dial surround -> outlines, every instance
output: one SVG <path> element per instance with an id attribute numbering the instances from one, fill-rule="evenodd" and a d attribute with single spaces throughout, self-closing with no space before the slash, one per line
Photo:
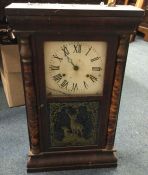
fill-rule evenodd
<path id="1" fill-rule="evenodd" d="M 106 59 L 107 47 L 107 42 L 101 41 L 45 41 L 44 44 L 44 55 L 45 71 L 46 93 L 49 96 L 71 96 L 80 95 L 84 96 L 93 95 L 103 95 L 104 76 Z"/>

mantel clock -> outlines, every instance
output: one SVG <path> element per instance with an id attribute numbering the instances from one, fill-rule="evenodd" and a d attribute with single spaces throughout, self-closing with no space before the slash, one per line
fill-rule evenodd
<path id="1" fill-rule="evenodd" d="M 131 6 L 122 6 L 110 7 L 103 5 L 61 4 L 52 4 L 14 3 L 5 8 L 9 24 L 13 27 L 19 43 L 25 94 L 28 126 L 30 145 L 29 159 L 27 165 L 28 171 L 35 171 L 65 169 L 101 167 L 117 166 L 117 159 L 114 154 L 114 149 L 113 149 L 117 120 L 121 91 L 130 35 L 138 24 L 143 14 L 143 11 Z"/>

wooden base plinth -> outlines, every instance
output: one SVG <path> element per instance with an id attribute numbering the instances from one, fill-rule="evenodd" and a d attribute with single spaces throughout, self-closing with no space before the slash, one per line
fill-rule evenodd
<path id="1" fill-rule="evenodd" d="M 79 152 L 63 152 L 45 153 L 37 155 L 31 155 L 29 158 L 27 166 L 27 171 L 30 172 L 46 171 L 57 170 L 76 169 L 90 168 L 103 167 L 116 167 L 117 165 L 117 159 L 115 156 L 113 151 L 83 151 Z"/>

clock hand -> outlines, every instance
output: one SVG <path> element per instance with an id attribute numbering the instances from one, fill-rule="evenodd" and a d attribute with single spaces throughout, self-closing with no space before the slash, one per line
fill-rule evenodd
<path id="1" fill-rule="evenodd" d="M 73 62 L 72 63 L 72 59 L 66 55 L 67 58 L 69 63 L 70 63 L 74 66 L 75 66 Z"/>
<path id="2" fill-rule="evenodd" d="M 80 68 L 78 66 L 74 64 L 71 58 L 66 55 L 66 59 L 67 58 L 69 63 L 71 63 L 74 69 L 74 70 L 78 70 Z"/>

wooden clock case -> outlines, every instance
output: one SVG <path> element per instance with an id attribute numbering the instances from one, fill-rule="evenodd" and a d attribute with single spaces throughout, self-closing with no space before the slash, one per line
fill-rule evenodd
<path id="1" fill-rule="evenodd" d="M 50 170 L 72 169 L 81 168 L 106 167 L 117 166 L 117 159 L 114 154 L 114 148 L 113 150 L 118 115 L 121 92 L 125 67 L 129 42 L 129 37 L 139 23 L 144 12 L 133 7 L 129 9 L 126 7 L 120 8 L 115 10 L 109 7 L 105 7 L 108 9 L 101 8 L 98 10 L 94 10 L 87 6 L 85 10 L 79 9 L 48 9 L 34 9 L 16 8 L 11 6 L 6 8 L 6 13 L 9 23 L 15 30 L 15 35 L 17 36 L 20 47 L 20 52 L 24 84 L 26 103 L 27 119 L 30 143 L 30 149 L 29 158 L 27 166 L 29 172 L 35 171 Z M 104 88 L 103 95 L 99 97 L 94 96 L 80 97 L 56 97 L 46 98 L 45 87 L 43 49 L 43 42 L 47 40 L 60 41 L 105 41 L 108 43 L 107 54 L 107 58 L 105 70 Z M 100 107 L 98 112 L 99 116 L 98 119 L 96 144 L 90 145 L 70 146 L 58 147 L 52 147 L 50 142 L 49 119 L 47 105 L 51 103 L 55 103 L 86 102 L 98 102 Z"/>

